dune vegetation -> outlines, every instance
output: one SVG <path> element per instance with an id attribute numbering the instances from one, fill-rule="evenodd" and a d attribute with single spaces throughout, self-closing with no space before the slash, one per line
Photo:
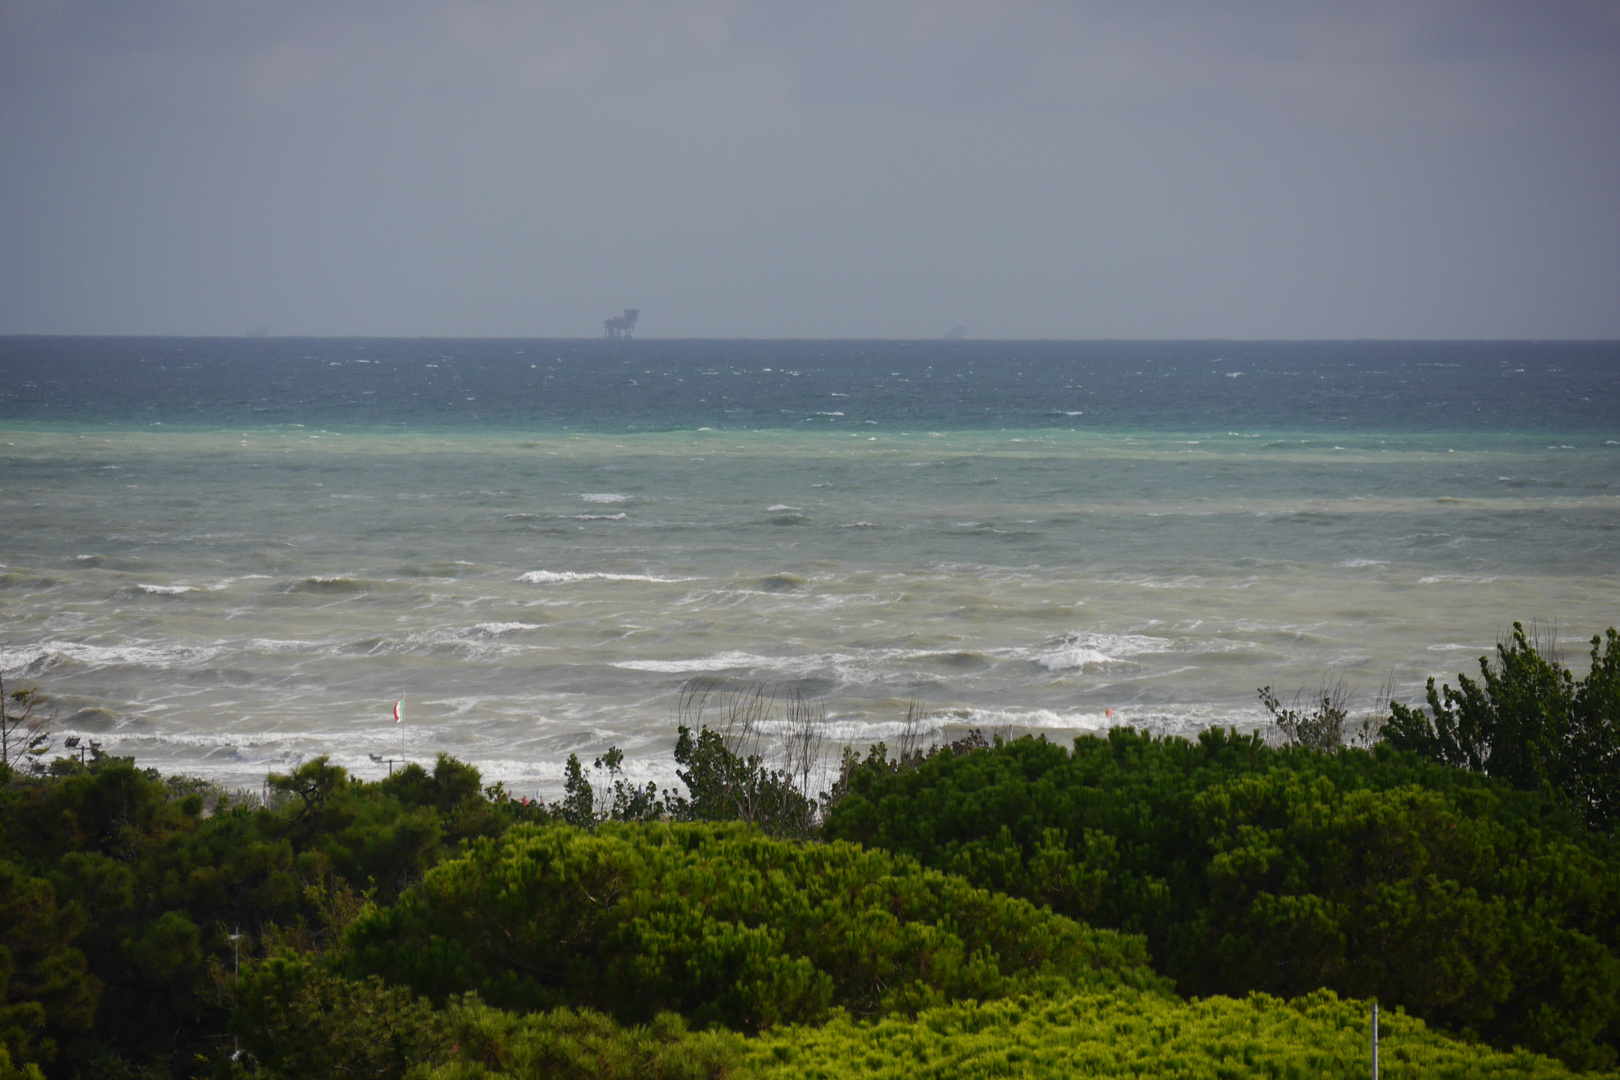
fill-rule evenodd
<path id="1" fill-rule="evenodd" d="M 46 763 L 38 726 L 0 768 L 0 1079 L 382 1076 L 445 1080 L 513 1077 L 1366 1077 L 1372 1000 L 1383 1008 L 1381 1066 L 1385 1077 L 1562 1077 L 1615 1069 L 1620 1038 L 1620 854 L 1612 810 L 1620 652 L 1615 632 L 1593 642 L 1591 669 L 1579 679 L 1519 631 L 1458 688 L 1430 689 L 1427 708 L 1396 705 L 1362 746 L 1344 746 L 1345 719 L 1332 694 L 1279 716 L 1274 740 L 1213 730 L 1192 741 L 1118 730 L 1060 745 L 1029 737 L 849 751 L 828 792 L 810 793 L 814 717 L 800 708 L 783 751 L 760 743 L 758 694 L 679 730 L 681 793 L 627 784 L 615 751 L 589 769 L 571 759 L 565 796 L 551 806 L 516 799 L 451 757 L 365 783 L 321 758 L 269 779 L 269 800 L 155 772 L 96 750 Z M 41 697 L 32 687 L 10 701 L 36 718 Z"/>

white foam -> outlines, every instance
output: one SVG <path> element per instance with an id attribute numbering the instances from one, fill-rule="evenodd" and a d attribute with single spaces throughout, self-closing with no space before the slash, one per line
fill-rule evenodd
<path id="1" fill-rule="evenodd" d="M 1063 647 L 1037 656 L 1034 661 L 1042 668 L 1054 672 L 1104 666 L 1125 662 L 1129 657 L 1169 652 L 1176 646 L 1168 639 L 1139 635 L 1121 635 L 1084 633 L 1067 638 Z"/>
<path id="2" fill-rule="evenodd" d="M 268 638 L 255 638 L 248 642 L 246 648 L 254 650 L 269 652 L 299 652 L 327 648 L 319 643 L 306 641 Z"/>
<path id="3" fill-rule="evenodd" d="M 480 633 L 492 636 L 513 632 L 526 631 L 541 629 L 541 625 L 518 622 L 490 622 L 477 624 L 472 630 Z"/>
<path id="4" fill-rule="evenodd" d="M 609 521 L 626 520 L 628 517 L 627 513 L 620 512 L 612 514 L 583 514 L 573 515 L 575 520 L 590 521 Z"/>
<path id="5" fill-rule="evenodd" d="M 629 501 L 631 495 L 616 493 L 581 493 L 580 498 L 584 501 L 594 503 L 618 503 Z"/>
<path id="6" fill-rule="evenodd" d="M 538 570 L 521 574 L 517 580 L 524 583 L 537 584 L 572 583 L 592 580 L 613 581 L 637 581 L 659 583 L 671 583 L 692 580 L 687 578 L 664 578 L 648 575 L 604 573 L 600 572 L 556 572 L 545 570 Z"/>
<path id="7" fill-rule="evenodd" d="M 771 513 L 780 512 L 800 512 L 802 508 L 781 504 L 775 504 L 767 507 L 767 512 Z"/>
<path id="8" fill-rule="evenodd" d="M 662 661 L 654 660 L 618 661 L 612 665 L 622 669 L 666 673 L 717 671 L 779 665 L 780 659 L 737 651 L 729 651 L 695 659 Z"/>
<path id="9" fill-rule="evenodd" d="M 166 586 L 147 584 L 137 584 L 138 589 L 149 594 L 160 595 L 177 595 L 197 591 L 196 587 L 185 585 Z"/>
<path id="10" fill-rule="evenodd" d="M 1119 662 L 1119 658 L 1111 656 L 1099 650 L 1076 647 L 1057 651 L 1038 658 L 1036 663 L 1043 668 L 1053 672 L 1103 666 Z"/>
<path id="11" fill-rule="evenodd" d="M 1212 727 L 1232 727 L 1246 733 L 1267 727 L 1267 717 L 1258 706 L 1235 707 L 1198 704 L 1167 704 L 1159 706 L 1121 706 L 1110 711 L 1096 708 L 1059 711 L 1048 709 L 991 709 L 971 708 L 951 711 L 944 717 L 955 724 L 991 731 L 997 728 L 1065 730 L 1081 734 L 1119 727 L 1133 727 L 1140 731 L 1188 737 Z"/>
<path id="12" fill-rule="evenodd" d="M 100 646 L 83 643 L 62 641 L 49 641 L 41 644 L 38 648 L 42 654 L 64 656 L 74 661 L 94 667 L 121 665 L 166 668 L 206 663 L 219 654 L 220 648 L 209 646 L 153 645 L 134 643 L 117 646 Z"/>
<path id="13" fill-rule="evenodd" d="M 1388 565 L 1387 560 L 1380 560 L 1361 558 L 1344 560 L 1336 564 L 1340 568 L 1363 568 L 1367 567 Z"/>

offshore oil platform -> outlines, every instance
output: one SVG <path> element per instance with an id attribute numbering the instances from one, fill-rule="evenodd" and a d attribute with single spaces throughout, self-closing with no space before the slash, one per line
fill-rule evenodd
<path id="1" fill-rule="evenodd" d="M 618 338 L 630 339 L 641 309 L 630 309 L 626 308 L 622 316 L 610 317 L 604 320 L 605 337 L 609 339 Z"/>

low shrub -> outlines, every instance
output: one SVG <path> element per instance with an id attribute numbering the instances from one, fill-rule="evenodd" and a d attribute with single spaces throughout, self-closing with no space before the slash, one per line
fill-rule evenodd
<path id="1" fill-rule="evenodd" d="M 660 1011 L 680 1012 L 699 1026 L 717 1022 L 746 1033 L 780 1023 L 817 1021 L 839 1007 L 859 1016 L 911 1011 L 958 998 L 995 998 L 1046 980 L 1088 987 L 1126 986 L 1165 991 L 1169 985 L 1148 968 L 1142 939 L 1090 927 L 920 866 L 908 859 L 843 843 L 801 845 L 777 840 L 743 824 L 606 824 L 591 833 L 567 826 L 518 826 L 442 864 L 393 905 L 364 912 L 345 937 L 344 970 L 352 976 L 378 975 L 440 1001 L 471 990 L 504 1009 L 543 1010 L 567 1004 L 598 1009 L 627 1022 L 648 1022 Z"/>
<path id="2" fill-rule="evenodd" d="M 1052 1080 L 1155 1077 L 1182 1080 L 1362 1080 L 1370 1074 L 1370 1018 L 1367 1003 L 1342 1000 L 1322 990 L 1289 1002 L 1257 993 L 1241 999 L 1219 997 L 1185 1003 L 1137 993 L 1091 994 L 1058 998 L 1021 997 L 985 1003 L 963 1002 L 928 1010 L 914 1020 L 886 1019 L 864 1024 L 842 1016 L 818 1029 L 795 1027 L 772 1031 L 750 1044 L 750 1062 L 769 1080 L 830 1080 L 849 1076 L 868 1080 Z M 1462 1042 L 1429 1030 L 1422 1022 L 1395 1011 L 1380 1017 L 1380 1074 L 1388 1080 L 1567 1080 L 1577 1075 L 1555 1060 L 1522 1051 L 1508 1053 Z"/>
<path id="3" fill-rule="evenodd" d="M 1184 993 L 1241 995 L 1255 990 L 1292 997 L 1323 987 L 1351 996 L 1384 1000 L 1455 1032 L 1474 1032 L 1500 1047 L 1523 1045 L 1585 1068 L 1612 1064 L 1620 1026 L 1620 857 L 1614 837 L 1588 833 L 1554 802 L 1476 774 L 1427 763 L 1385 747 L 1326 754 L 1211 730 L 1193 743 L 1120 731 L 1075 740 L 1073 750 L 1029 738 L 963 755 L 939 754 L 904 772 L 863 764 L 849 776 L 849 794 L 832 810 L 826 835 L 888 849 L 1078 919 L 1146 935 L 1156 965 Z"/>

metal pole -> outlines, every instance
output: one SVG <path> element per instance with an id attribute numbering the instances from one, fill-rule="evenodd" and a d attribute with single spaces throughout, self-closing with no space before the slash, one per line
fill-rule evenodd
<path id="1" fill-rule="evenodd" d="M 1379 1041 L 1378 1018 L 1378 1006 L 1376 1000 L 1372 1004 L 1372 1031 L 1371 1046 L 1372 1080 L 1379 1080 Z"/>
<path id="2" fill-rule="evenodd" d="M 229 939 L 233 941 L 234 960 L 233 994 L 239 982 L 240 974 L 240 929 L 239 924 Z M 232 1060 L 236 1060 L 240 1053 L 239 1036 L 233 1035 L 233 1056 Z"/>

